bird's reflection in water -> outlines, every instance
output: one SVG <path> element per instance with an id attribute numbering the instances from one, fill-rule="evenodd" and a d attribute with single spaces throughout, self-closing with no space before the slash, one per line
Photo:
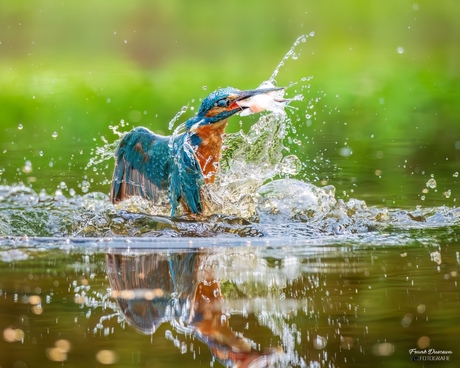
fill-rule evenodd
<path id="1" fill-rule="evenodd" d="M 184 252 L 182 253 L 117 254 L 106 254 L 107 270 L 113 297 L 117 300 L 121 310 L 129 324 L 143 334 L 153 334 L 163 322 L 170 322 L 177 331 L 186 334 L 191 334 L 207 345 L 213 355 L 225 366 L 250 367 L 264 367 L 273 362 L 277 349 L 255 350 L 256 344 L 231 328 L 230 314 L 226 313 L 223 305 L 224 299 L 220 290 L 220 284 L 214 271 L 216 267 L 208 253 Z"/>

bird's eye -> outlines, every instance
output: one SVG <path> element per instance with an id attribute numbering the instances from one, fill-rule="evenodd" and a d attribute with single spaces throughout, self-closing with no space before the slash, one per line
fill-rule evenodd
<path id="1" fill-rule="evenodd" d="M 214 105 L 217 107 L 228 107 L 230 104 L 232 102 L 228 99 L 226 98 L 225 98 L 218 100 Z"/>

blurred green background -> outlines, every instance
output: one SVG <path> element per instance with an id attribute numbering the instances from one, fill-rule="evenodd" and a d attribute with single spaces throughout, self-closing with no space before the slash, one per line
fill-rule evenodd
<path id="1" fill-rule="evenodd" d="M 299 177 L 316 183 L 336 185 L 340 198 L 353 197 L 388 206 L 458 205 L 460 160 L 460 4 L 457 0 L 380 2 L 374 1 L 242 1 L 225 2 L 215 1 L 140 0 L 124 1 L 65 1 L 39 0 L 32 2 L 4 1 L 0 2 L 0 115 L 2 131 L 0 138 L 0 179 L 3 184 L 23 183 L 52 194 L 59 187 L 67 195 L 93 191 L 109 192 L 105 181 L 112 175 L 112 162 L 84 170 L 96 147 L 118 138 L 109 127 L 118 125 L 120 132 L 141 125 L 168 135 L 168 123 L 185 104 L 198 108 L 200 99 L 214 89 L 230 85 L 241 89 L 254 88 L 269 77 L 299 35 L 315 33 L 295 50 L 295 56 L 286 62 L 276 78 L 278 85 L 297 84 L 288 90 L 289 96 L 304 93 L 305 101 L 292 104 L 298 109 L 290 113 L 293 125 L 286 144 L 306 165 Z M 239 118 L 233 118 L 228 131 L 240 130 Z M 256 117 L 241 118 L 245 132 Z M 426 182 L 433 176 L 437 183 L 436 188 L 426 188 Z M 190 109 L 181 118 L 181 122 L 195 113 Z"/>

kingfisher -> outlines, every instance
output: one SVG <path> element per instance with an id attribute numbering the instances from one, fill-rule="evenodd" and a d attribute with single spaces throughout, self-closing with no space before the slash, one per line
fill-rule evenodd
<path id="1" fill-rule="evenodd" d="M 269 100 L 284 87 L 269 87 L 243 91 L 230 87 L 219 89 L 213 92 L 204 99 L 196 115 L 184 122 L 185 131 L 167 136 L 157 134 L 144 127 L 134 128 L 121 139 L 115 151 L 115 167 L 110 192 L 111 203 L 116 204 L 132 196 L 138 196 L 158 204 L 161 200 L 163 193 L 167 193 L 171 207 L 171 216 L 175 216 L 181 206 L 183 214 L 202 214 L 204 209 L 202 194 L 203 185 L 214 182 L 220 159 L 225 128 L 230 117 L 242 111 L 242 115 L 263 111 L 265 107 L 259 101 Z"/>

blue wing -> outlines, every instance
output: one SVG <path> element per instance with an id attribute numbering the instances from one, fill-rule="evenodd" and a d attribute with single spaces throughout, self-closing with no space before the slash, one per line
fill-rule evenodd
<path id="1" fill-rule="evenodd" d="M 133 196 L 138 196 L 155 202 L 159 200 L 159 196 L 162 191 L 169 191 L 169 197 L 172 207 L 172 215 L 174 215 L 180 202 L 187 212 L 200 213 L 203 209 L 200 192 L 200 188 L 204 183 L 202 171 L 197 158 L 188 140 L 187 134 L 182 134 L 175 137 L 172 144 L 171 138 L 158 135 L 145 128 L 140 127 L 134 129 L 122 138 L 115 153 L 116 162 L 110 194 L 112 203 L 117 203 Z"/>
<path id="2" fill-rule="evenodd" d="M 176 138 L 173 147 L 173 161 L 171 177 L 170 198 L 172 206 L 172 214 L 174 215 L 178 204 L 181 202 L 187 212 L 195 213 L 201 213 L 203 209 L 200 191 L 200 187 L 204 184 L 204 180 L 201 168 L 198 160 L 188 140 L 188 136 L 185 134 Z"/>
<path id="3" fill-rule="evenodd" d="M 143 127 L 134 129 L 124 136 L 120 142 L 115 153 L 116 162 L 110 194 L 112 203 L 117 203 L 131 196 L 138 196 L 156 202 L 159 198 L 160 191 L 168 190 L 169 186 L 171 170 L 171 166 L 169 142 L 170 138 L 155 134 L 149 130 Z"/>

